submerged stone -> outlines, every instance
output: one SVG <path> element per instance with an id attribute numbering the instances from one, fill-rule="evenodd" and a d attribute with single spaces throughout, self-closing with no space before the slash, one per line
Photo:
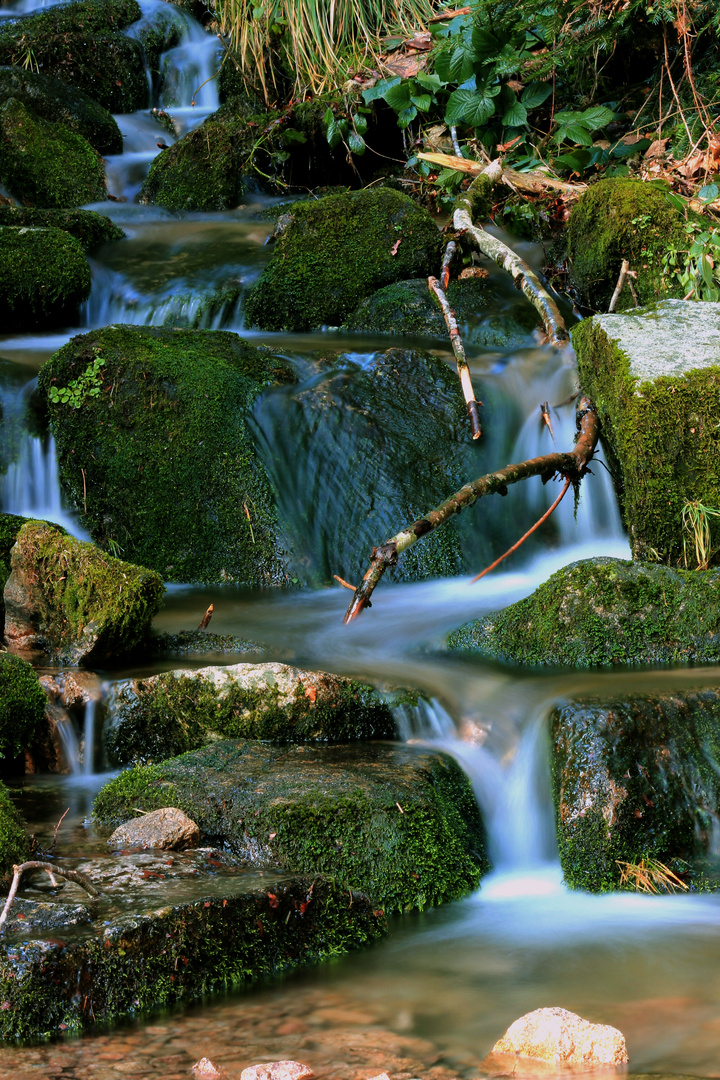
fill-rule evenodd
<path id="1" fill-rule="evenodd" d="M 529 597 L 454 631 L 446 640 L 450 650 L 488 655 L 506 662 L 525 665 L 589 667 L 625 664 L 690 663 L 717 661 L 720 657 L 720 572 L 703 573 L 674 570 L 660 565 L 600 557 L 574 563 L 556 572 Z"/>
<path id="2" fill-rule="evenodd" d="M 159 761 L 201 746 L 219 737 L 256 738 L 284 742 L 335 741 L 395 737 L 395 724 L 389 703 L 375 689 L 347 678 L 323 672 L 304 671 L 278 663 L 240 665 L 171 671 L 160 675 L 114 683 L 108 703 L 109 721 L 105 734 L 106 750 L 113 764 Z"/>
<path id="3" fill-rule="evenodd" d="M 100 359 L 105 362 L 95 383 L 102 393 L 86 397 L 80 407 L 49 403 L 51 427 L 57 443 L 61 479 L 92 539 L 108 547 L 121 545 L 124 556 L 159 571 L 165 579 L 180 581 L 232 581 L 252 586 L 283 583 L 287 580 L 280 546 L 276 514 L 266 472 L 255 451 L 247 423 L 249 412 L 262 391 L 276 382 L 293 382 L 295 375 L 287 362 L 227 332 L 178 330 L 130 326 L 113 326 L 75 338 L 40 369 L 39 390 L 46 397 L 53 387 L 73 386 Z"/>
<path id="4" fill-rule="evenodd" d="M 598 408 L 604 440 L 611 453 L 611 461 L 634 557 L 693 567 L 698 564 L 692 526 L 683 527 L 683 510 L 699 507 L 707 522 L 714 552 L 720 531 L 714 512 L 720 510 L 720 472 L 717 449 L 720 408 L 720 304 L 667 300 L 650 309 L 619 315 L 601 315 L 582 322 L 573 332 L 581 383 Z"/>
<path id="5" fill-rule="evenodd" d="M 439 272 L 441 235 L 429 213 L 398 192 L 387 188 L 349 193 L 298 203 L 281 219 L 282 229 L 277 230 L 272 259 L 246 299 L 247 323 L 268 330 L 310 331 L 325 324 L 340 325 L 366 296 L 393 282 Z"/>
<path id="6" fill-rule="evenodd" d="M 59 229 L 75 237 L 86 253 L 99 245 L 122 239 L 125 235 L 122 229 L 105 216 L 95 212 L 81 209 L 67 210 L 47 210 L 10 206 L 0 206 L 0 226 L 12 226 L 26 228 L 48 228 Z"/>
<path id="7" fill-rule="evenodd" d="M 395 911 L 420 909 L 462 896 L 475 887 L 486 866 L 482 825 L 470 782 L 453 759 L 440 752 L 380 743 L 333 746 L 274 746 L 253 741 L 227 740 L 156 765 L 136 766 L 120 775 L 101 790 L 94 805 L 94 817 L 99 824 L 116 825 L 138 811 L 173 805 L 182 808 L 215 843 L 222 843 L 253 867 L 291 867 L 304 873 L 329 875 L 352 889 L 361 888 L 379 905 Z"/>
<path id="8" fill-rule="evenodd" d="M 710 688 L 704 691 L 639 695 L 633 697 L 584 695 L 558 703 L 551 716 L 552 770 L 560 858 L 566 883 L 571 887 L 595 892 L 619 888 L 625 863 L 636 866 L 642 860 L 656 860 L 692 881 L 690 861 L 709 854 L 720 805 L 720 691 Z M 672 891 L 661 878 L 654 879 L 657 891 Z M 631 871 L 625 887 L 633 888 L 636 878 Z"/>
<path id="9" fill-rule="evenodd" d="M 44 329 L 70 322 L 77 317 L 78 306 L 89 296 L 91 284 L 90 270 L 81 246 L 73 236 L 57 228 L 24 228 L 0 226 L 0 331 L 15 332 L 27 329 Z"/>
<path id="10" fill-rule="evenodd" d="M 129 652 L 146 636 L 152 619 L 158 610 L 164 589 L 162 579 L 153 571 L 113 558 L 91 544 L 80 541 L 43 522 L 29 521 L 20 531 L 11 553 L 11 573 L 5 585 L 5 636 L 9 647 L 16 652 L 42 653 L 61 663 L 97 662 Z"/>
<path id="11" fill-rule="evenodd" d="M 628 1064 L 628 1057 L 625 1039 L 619 1030 L 609 1025 L 594 1024 L 565 1009 L 555 1007 L 538 1009 L 525 1015 L 511 1025 L 505 1034 L 494 1046 L 492 1054 L 509 1055 L 557 1064 L 590 1068 L 599 1066 Z"/>

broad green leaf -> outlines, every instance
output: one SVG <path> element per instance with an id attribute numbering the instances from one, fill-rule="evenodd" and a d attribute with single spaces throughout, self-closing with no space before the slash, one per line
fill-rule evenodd
<path id="1" fill-rule="evenodd" d="M 612 110 L 604 106 L 596 106 L 586 110 L 581 114 L 583 122 L 590 132 L 603 128 L 614 118 L 615 114 Z"/>
<path id="2" fill-rule="evenodd" d="M 383 96 L 387 104 L 397 112 L 401 112 L 409 107 L 411 102 L 411 87 L 408 82 L 404 82 L 388 89 Z"/>
<path id="3" fill-rule="evenodd" d="M 426 112 L 430 109 L 432 102 L 431 96 L 427 94 L 421 95 L 415 94 L 411 96 L 411 101 L 420 112 Z"/>
<path id="4" fill-rule="evenodd" d="M 456 90 L 448 99 L 446 117 L 446 122 L 452 124 L 461 119 L 473 127 L 478 127 L 484 124 L 495 112 L 494 95 L 490 95 L 485 91 Z"/>
<path id="5" fill-rule="evenodd" d="M 435 70 L 439 77 L 446 83 L 462 83 L 471 77 L 474 73 L 473 60 L 473 55 L 462 42 L 449 49 L 444 50 L 436 57 Z"/>
<path id="6" fill-rule="evenodd" d="M 323 123 L 327 125 L 333 122 L 334 116 L 331 108 L 328 107 L 323 116 Z"/>
<path id="7" fill-rule="evenodd" d="M 677 210 L 683 212 L 685 211 L 686 207 L 685 201 L 678 195 L 672 191 L 668 191 L 666 197 L 668 202 Z"/>
<path id="8" fill-rule="evenodd" d="M 587 150 L 578 150 L 571 153 L 567 153 L 554 158 L 553 163 L 554 166 L 560 165 L 575 172 L 582 172 L 588 165 L 591 156 Z"/>
<path id="9" fill-rule="evenodd" d="M 713 272 L 713 268 L 707 256 L 708 255 L 703 255 L 699 261 L 699 267 L 701 271 L 703 279 L 707 288 L 712 289 L 715 284 Z"/>
<path id="10" fill-rule="evenodd" d="M 348 144 L 351 152 L 361 157 L 365 153 L 366 145 L 365 141 L 362 136 L 354 132 L 350 132 L 348 138 Z"/>
<path id="11" fill-rule="evenodd" d="M 527 123 L 527 110 L 523 103 L 516 101 L 502 116 L 502 122 L 505 127 L 519 127 Z"/>
<path id="12" fill-rule="evenodd" d="M 588 146 L 592 145 L 592 138 L 587 128 L 582 124 L 578 122 L 574 122 L 566 125 L 559 130 L 555 137 L 557 142 L 569 141 L 584 146 Z"/>
<path id="13" fill-rule="evenodd" d="M 398 76 L 391 79 L 381 80 L 372 87 L 367 89 L 362 92 L 363 99 L 368 103 L 384 98 L 385 93 L 391 88 L 400 84 L 401 78 Z"/>
<path id="14" fill-rule="evenodd" d="M 552 84 L 549 82 L 544 82 L 534 81 L 525 87 L 521 95 L 521 100 L 527 109 L 534 108 L 545 102 L 552 93 Z"/>
<path id="15" fill-rule="evenodd" d="M 420 71 L 414 80 L 423 88 L 432 92 L 439 90 L 444 85 L 440 77 L 436 74 L 429 75 Z"/>
<path id="16" fill-rule="evenodd" d="M 305 133 L 292 128 L 288 128 L 283 131 L 282 135 L 284 142 L 304 144 L 307 140 L 307 136 Z M 332 121 L 325 121 L 328 123 Z"/>
<path id="17" fill-rule="evenodd" d="M 651 144 L 650 140 L 644 139 L 632 144 L 620 143 L 612 148 L 612 156 L 617 159 L 621 160 L 632 157 L 639 153 L 643 153 Z"/>
<path id="18" fill-rule="evenodd" d="M 363 116 L 357 113 L 354 113 L 352 118 L 354 127 L 356 133 L 361 136 L 365 134 L 368 126 L 367 119 Z"/>
<path id="19" fill-rule="evenodd" d="M 475 62 L 482 63 L 490 58 L 495 56 L 500 52 L 501 44 L 493 34 L 486 30 L 477 27 L 473 29 L 471 40 L 471 44 Z"/>
<path id="20" fill-rule="evenodd" d="M 407 127 L 417 115 L 417 110 L 415 106 L 411 104 L 408 108 L 403 110 L 397 114 L 397 119 L 398 125 L 401 129 Z"/>
<path id="21" fill-rule="evenodd" d="M 715 201 L 720 195 L 720 188 L 717 183 L 713 182 L 701 188 L 698 193 L 698 197 L 702 202 L 707 203 Z"/>
<path id="22" fill-rule="evenodd" d="M 328 125 L 327 134 L 327 141 L 331 148 L 333 148 L 342 140 L 342 135 L 338 125 L 334 120 Z"/>

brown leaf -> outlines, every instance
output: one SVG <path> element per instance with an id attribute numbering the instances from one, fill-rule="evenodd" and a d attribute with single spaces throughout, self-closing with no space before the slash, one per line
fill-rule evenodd
<path id="1" fill-rule="evenodd" d="M 391 255 L 396 255 L 400 245 L 401 241 L 402 238 L 399 238 L 395 243 L 392 248 L 391 251 Z"/>

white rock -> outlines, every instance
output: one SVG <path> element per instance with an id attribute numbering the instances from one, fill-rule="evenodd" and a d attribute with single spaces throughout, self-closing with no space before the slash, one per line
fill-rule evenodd
<path id="1" fill-rule="evenodd" d="M 510 1054 L 547 1062 L 589 1066 L 626 1064 L 628 1060 L 625 1038 L 619 1030 L 607 1025 L 592 1024 L 576 1014 L 560 1008 L 541 1008 L 525 1015 L 513 1023 L 502 1038 L 493 1047 L 492 1054 Z"/>
<path id="2" fill-rule="evenodd" d="M 198 1080 L 222 1080 L 224 1074 L 207 1058 L 202 1058 L 192 1066 L 191 1073 Z"/>
<path id="3" fill-rule="evenodd" d="M 313 1080 L 315 1074 L 309 1066 L 293 1061 L 277 1061 L 252 1066 L 242 1071 L 240 1080 Z"/>

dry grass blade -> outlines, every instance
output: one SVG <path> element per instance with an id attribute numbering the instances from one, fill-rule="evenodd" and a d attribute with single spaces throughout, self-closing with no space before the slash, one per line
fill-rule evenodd
<path id="1" fill-rule="evenodd" d="M 710 517 L 720 517 L 720 511 L 704 505 L 698 500 L 690 500 L 685 503 L 682 512 L 682 525 L 685 535 L 683 539 L 684 558 L 686 569 L 688 565 L 688 559 L 687 542 L 689 538 L 694 548 L 695 558 L 697 569 L 707 570 L 714 552 L 711 541 L 710 524 Z"/>
<path id="2" fill-rule="evenodd" d="M 688 885 L 684 882 L 668 867 L 658 860 L 649 857 L 641 859 L 638 863 L 632 863 L 615 860 L 621 872 L 620 886 L 626 885 L 637 891 L 646 893 L 675 892 L 679 890 L 688 891 Z"/>

